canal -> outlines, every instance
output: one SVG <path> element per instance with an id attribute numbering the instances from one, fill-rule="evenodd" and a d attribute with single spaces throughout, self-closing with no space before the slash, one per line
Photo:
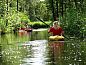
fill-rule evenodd
<path id="1" fill-rule="evenodd" d="M 64 42 L 56 42 L 48 41 L 48 34 L 46 29 L 36 29 L 35 31 L 34 29 L 32 33 L 25 33 L 27 32 L 22 33 L 12 34 L 8 34 L 0 36 L 0 65 L 86 65 L 86 42 L 80 41 L 78 41 L 66 39 L 65 40 Z"/>

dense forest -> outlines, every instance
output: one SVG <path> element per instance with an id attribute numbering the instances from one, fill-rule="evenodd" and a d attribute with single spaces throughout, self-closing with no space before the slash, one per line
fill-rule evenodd
<path id="1" fill-rule="evenodd" d="M 51 23 L 53 21 L 59 20 L 60 24 L 63 28 L 65 32 L 66 36 L 67 35 L 83 38 L 86 38 L 85 35 L 86 37 L 86 0 L 43 0 L 45 1 L 37 0 L 0 0 L 0 33 L 4 33 L 11 32 L 14 30 L 18 30 L 16 29 L 24 25 L 21 25 L 21 22 L 29 23 L 34 22 L 40 21 L 35 17 L 37 17 L 44 21 L 44 22 L 46 21 Z"/>

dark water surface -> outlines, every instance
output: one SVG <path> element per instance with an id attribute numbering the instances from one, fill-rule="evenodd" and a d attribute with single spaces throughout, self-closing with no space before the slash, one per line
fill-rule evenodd
<path id="1" fill-rule="evenodd" d="M 59 42 L 55 41 L 54 42 L 50 41 L 48 41 L 48 34 L 46 30 L 42 31 L 38 30 L 34 30 L 34 32 L 30 33 L 23 33 L 13 34 L 9 34 L 1 36 L 0 37 L 0 65 L 86 65 L 86 42 L 76 41 L 71 41 L 67 40 L 63 42 Z"/>

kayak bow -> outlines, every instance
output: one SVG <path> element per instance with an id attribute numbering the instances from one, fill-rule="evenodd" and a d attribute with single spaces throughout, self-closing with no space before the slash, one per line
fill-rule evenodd
<path id="1" fill-rule="evenodd" d="M 64 37 L 63 36 L 59 36 L 58 35 L 54 36 L 50 36 L 49 39 L 51 41 L 64 41 Z"/>

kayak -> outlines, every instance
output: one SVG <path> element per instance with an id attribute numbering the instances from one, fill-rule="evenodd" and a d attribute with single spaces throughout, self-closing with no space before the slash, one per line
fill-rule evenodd
<path id="1" fill-rule="evenodd" d="M 30 32 L 32 32 L 32 28 L 29 28 L 25 29 L 25 31 Z"/>
<path id="2" fill-rule="evenodd" d="M 21 28 L 20 27 L 19 32 L 23 32 L 27 31 L 28 32 L 32 32 L 32 28 Z"/>
<path id="3" fill-rule="evenodd" d="M 64 36 L 60 36 L 56 35 L 57 36 L 50 36 L 49 39 L 51 41 L 64 41 Z"/>

